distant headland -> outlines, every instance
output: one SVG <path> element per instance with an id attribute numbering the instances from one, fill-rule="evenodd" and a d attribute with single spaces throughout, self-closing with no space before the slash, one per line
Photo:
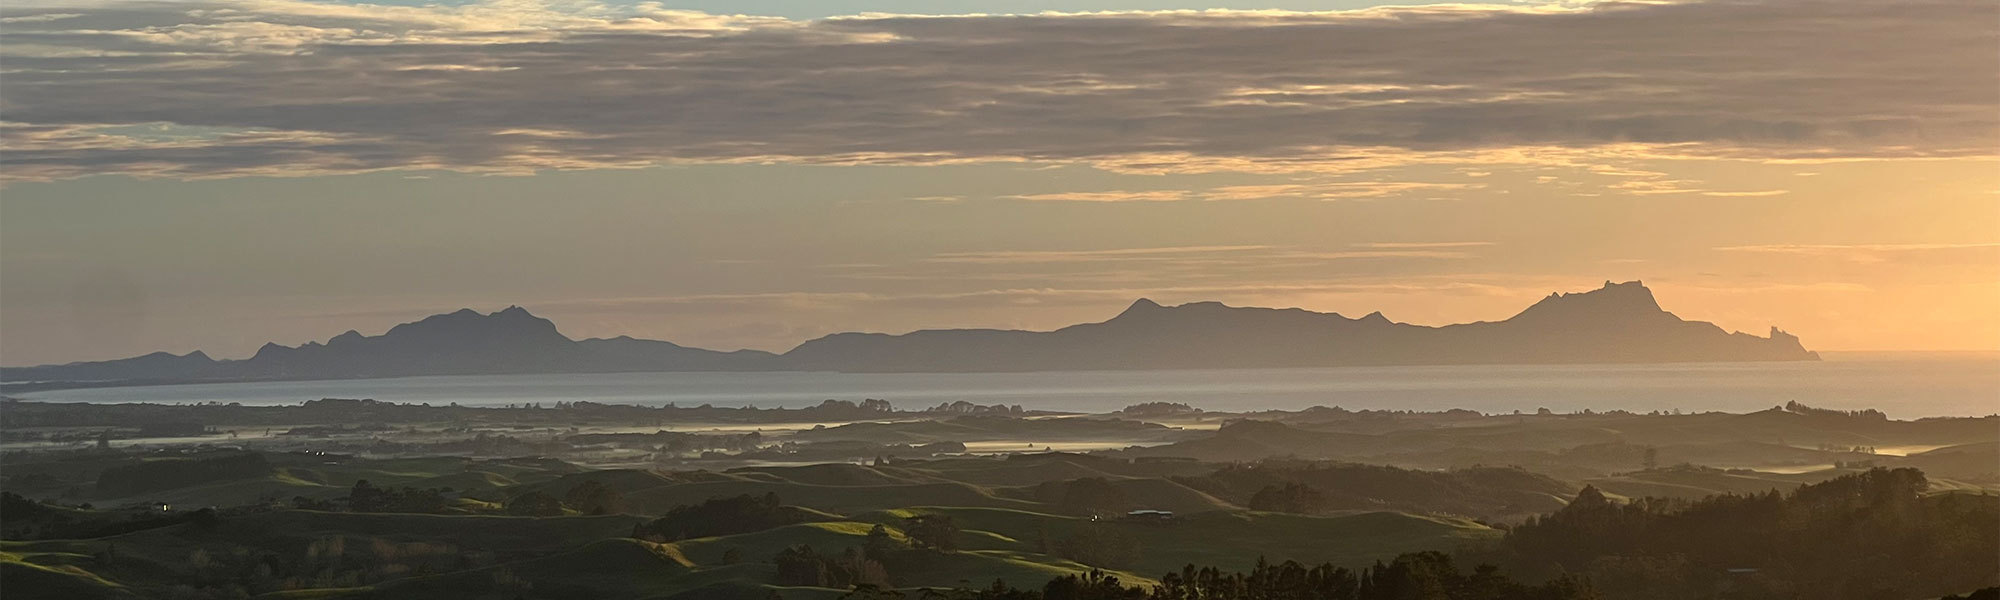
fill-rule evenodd
<path id="1" fill-rule="evenodd" d="M 229 381 L 332 379 L 446 375 L 708 371 L 991 372 L 1418 365 L 1806 361 L 1819 359 L 1795 337 L 1774 327 L 1764 336 L 1728 331 L 1708 322 L 1684 320 L 1660 307 L 1649 289 L 1635 280 L 1585 292 L 1552 294 L 1507 320 L 1430 327 L 1394 322 L 1377 312 L 1359 318 L 1295 309 L 1246 308 L 1205 301 L 1168 307 L 1143 298 L 1109 320 L 1044 331 L 974 329 L 924 330 L 903 334 L 841 333 L 810 340 L 782 354 L 750 350 L 723 352 L 626 337 L 573 340 L 559 333 L 553 323 L 517 306 L 486 315 L 467 309 L 398 325 L 375 337 L 349 331 L 328 340 L 289 347 L 268 343 L 247 360 L 216 360 L 198 351 L 183 355 L 157 353 L 117 360 L 0 369 L 0 378 L 10 390 Z"/>

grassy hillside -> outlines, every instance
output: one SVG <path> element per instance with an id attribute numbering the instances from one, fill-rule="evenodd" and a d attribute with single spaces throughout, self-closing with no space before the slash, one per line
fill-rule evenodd
<path id="1" fill-rule="evenodd" d="M 883 581 L 903 588 L 985 586 L 995 579 L 1034 588 L 1054 577 L 1101 567 L 1134 584 L 1192 564 L 1243 572 L 1262 559 L 1359 567 L 1409 552 L 1489 546 L 1504 533 L 1485 522 L 1519 523 L 1560 510 L 1587 484 L 1613 499 L 1649 496 L 1681 499 L 1792 489 L 1854 472 L 1867 464 L 1921 464 L 1951 475 L 1929 479 L 1928 495 L 1987 503 L 2000 482 L 1999 441 L 1962 442 L 1991 419 L 1901 422 L 1796 409 L 1744 415 L 1485 415 L 1338 411 L 1325 409 L 1230 420 L 1217 432 L 1192 432 L 1124 422 L 971 417 L 827 427 L 801 436 L 909 441 L 1084 437 L 1107 433 L 1154 436 L 1166 446 L 1089 454 L 1046 452 L 996 456 L 951 455 L 802 465 L 662 459 L 593 469 L 547 456 L 416 456 L 382 459 L 320 451 L 285 452 L 200 449 L 31 453 L 6 465 L 0 566 L 9 598 L 556 598 L 839 598 L 848 582 Z M 1172 510 L 1173 519 L 1128 518 L 1131 509 Z M 773 434 L 778 449 L 795 447 L 785 434 Z M 1383 458 L 1375 465 L 1348 461 L 1356 456 Z M 1273 459 L 1289 454 L 1338 460 Z M 927 548 L 942 538 L 955 552 Z M 1742 469 L 1739 459 L 1773 467 Z"/>
<path id="2" fill-rule="evenodd" d="M 959 523 L 958 552 L 905 551 L 912 565 L 894 574 L 897 585 L 947 587 L 996 579 L 1032 586 L 1056 576 L 1103 567 L 1134 583 L 1189 563 L 1245 568 L 1259 556 L 1359 565 L 1409 550 L 1444 548 L 1497 534 L 1472 522 L 1389 513 L 1370 513 L 1322 517 L 1215 510 L 1168 523 L 1100 522 L 1015 508 L 922 506 L 860 512 L 846 520 L 795 524 L 742 534 L 659 543 L 624 538 L 644 517 L 626 516 L 536 518 L 464 515 L 365 514 L 288 510 L 220 517 L 214 523 L 186 523 L 86 541 L 7 542 L 0 547 L 10 580 L 34 581 L 67 597 L 155 596 L 180 586 L 264 592 L 275 598 L 658 598 L 708 589 L 748 593 L 776 586 L 772 557 L 788 548 L 809 545 L 830 555 L 865 546 L 870 530 L 881 524 L 898 544 L 908 544 L 907 519 L 915 515 L 948 515 Z M 1129 564 L 1087 564 L 1055 555 L 1046 542 L 1085 527 L 1109 527 L 1136 541 L 1143 551 Z M 835 590 L 800 590 L 802 598 Z"/>
<path id="3" fill-rule="evenodd" d="M 1117 521 L 1093 522 L 1087 518 L 1005 509 L 949 507 L 923 507 L 862 514 L 856 518 L 895 527 L 912 514 L 949 514 L 964 531 L 960 544 L 967 549 L 1040 553 L 1040 539 L 1059 539 L 1085 526 L 1106 526 L 1138 542 L 1137 560 L 1121 569 L 1131 573 L 1156 575 L 1189 564 L 1214 565 L 1226 568 L 1249 568 L 1261 556 L 1275 561 L 1328 562 L 1357 566 L 1401 552 L 1423 549 L 1450 549 L 1461 543 L 1494 538 L 1501 532 L 1467 520 L 1383 512 L 1371 512 L 1332 516 L 1310 516 L 1248 511 L 1220 511 L 1196 514 L 1165 523 Z"/>
<path id="4" fill-rule="evenodd" d="M 760 496 L 774 492 L 791 504 L 843 514 L 913 505 L 932 505 L 990 507 L 1032 509 L 1041 506 L 1034 502 L 999 497 L 984 488 L 956 482 L 917 484 L 841 486 L 762 481 L 715 481 L 658 487 L 627 494 L 627 501 L 637 512 L 658 513 L 678 505 L 693 504 L 712 498 L 742 495 Z"/>
<path id="5" fill-rule="evenodd" d="M 78 563 L 88 564 L 91 556 L 65 552 L 26 552 L 0 551 L 0 580 L 7 590 L 6 597 L 24 600 L 53 599 L 93 600 L 98 599 L 128 599 L 141 597 L 124 586 L 101 577 L 85 569 Z M 10 546 L 9 550 L 19 549 Z"/>

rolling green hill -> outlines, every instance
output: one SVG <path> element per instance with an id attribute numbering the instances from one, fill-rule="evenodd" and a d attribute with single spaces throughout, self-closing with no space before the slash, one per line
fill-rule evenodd
<path id="1" fill-rule="evenodd" d="M 773 492 L 791 504 L 843 514 L 913 505 L 969 506 L 1032 509 L 1041 506 L 1034 502 L 999 497 L 982 488 L 962 483 L 940 483 L 854 486 L 815 485 L 787 482 L 749 481 L 716 481 L 656 487 L 625 495 L 634 511 L 657 514 L 677 505 L 694 504 L 712 498 L 742 495 L 760 496 Z"/>

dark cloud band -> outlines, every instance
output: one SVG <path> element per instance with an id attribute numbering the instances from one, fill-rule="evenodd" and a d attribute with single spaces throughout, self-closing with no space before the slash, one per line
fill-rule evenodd
<path id="1" fill-rule="evenodd" d="M 280 2 L 154 3 L 0 11 L 5 172 L 9 178 L 48 179 L 103 173 L 190 177 L 417 168 L 517 171 L 699 161 L 918 163 L 995 160 L 1080 161 L 1127 169 L 1328 170 L 1536 148 L 1767 160 L 1987 156 L 2000 136 L 2000 32 L 1993 3 L 1976 1 L 1767 0 L 1653 4 L 1596 4 L 1586 8 L 1419 7 L 1336 13 L 1175 12 L 1011 17 L 868 17 L 803 22 L 670 12 L 593 15 L 487 7 L 422 9 Z"/>

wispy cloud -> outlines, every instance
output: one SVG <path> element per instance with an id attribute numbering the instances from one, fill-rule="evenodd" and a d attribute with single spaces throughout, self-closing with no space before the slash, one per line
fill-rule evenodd
<path id="1" fill-rule="evenodd" d="M 1904 244 L 1779 244 L 1720 247 L 1716 250 L 1732 251 L 1790 253 L 1811 254 L 1819 253 L 1861 251 L 1872 252 L 1893 252 L 1995 248 L 2000 248 L 2000 243 L 1908 243 Z"/>
<path id="2" fill-rule="evenodd" d="M 1797 292 L 1820 293 L 1858 293 L 1875 291 L 1875 289 L 1863 284 L 1848 282 L 1807 282 L 1805 283 L 1747 283 L 1735 285 L 1708 285 L 1696 283 L 1677 283 L 1675 289 L 1683 291 L 1734 294 L 1791 293 Z"/>
<path id="3" fill-rule="evenodd" d="M 1152 190 L 1148 191 L 1109 191 L 1087 192 L 1067 192 L 1032 194 L 1005 196 L 1005 198 L 1031 201 L 1070 202 L 1167 202 L 1183 200 L 1189 197 L 1189 192 L 1178 190 Z"/>
<path id="4" fill-rule="evenodd" d="M 1446 241 L 1442 242 L 1381 242 L 1357 243 L 1353 246 L 1371 248 L 1400 249 L 1456 248 L 1464 248 L 1490 246 L 1494 245 L 1494 242 L 1478 241 Z"/>
<path id="5" fill-rule="evenodd" d="M 2000 253 L 2000 243 L 1894 243 L 1888 244 L 1773 244 L 1718 247 L 1717 251 L 1831 257 L 1867 263 L 1885 262 L 1899 256 L 1916 255 L 1926 256 L 1941 253 Z"/>
<path id="6" fill-rule="evenodd" d="M 1367 199 L 1407 195 L 1420 192 L 1445 192 L 1483 188 L 1482 184 L 1389 181 L 1338 181 L 1314 183 L 1227 186 L 1210 189 L 1200 194 L 1204 200 L 1245 200 L 1275 198 L 1302 198 L 1318 200 Z"/>
<path id="7" fill-rule="evenodd" d="M 1260 245 L 1195 246 L 1076 250 L 1035 250 L 945 253 L 930 257 L 924 262 L 994 264 L 1110 262 L 1168 262 L 1186 264 L 1200 264 L 1218 267 L 1241 267 L 1281 265 L 1339 260 L 1412 258 L 1417 259 L 1460 259 L 1474 256 L 1466 249 L 1490 244 L 1483 242 L 1444 242 L 1440 243 L 1391 243 L 1355 244 L 1356 250 L 1320 250 Z"/>
<path id="8" fill-rule="evenodd" d="M 1286 198 L 1316 200 L 1370 199 L 1394 197 L 1405 197 L 1427 192 L 1448 192 L 1484 188 L 1482 184 L 1417 182 L 1403 181 L 1323 181 L 1319 182 L 1220 186 L 1204 189 L 1123 191 L 1079 191 L 1005 196 L 1005 198 L 1035 201 L 1088 202 L 1242 201 Z"/>
<path id="9" fill-rule="evenodd" d="M 1303 252 L 1290 252 L 1276 255 L 1275 258 L 1318 261 L 1335 260 L 1408 258 L 1433 259 L 1460 259 L 1473 257 L 1471 253 L 1459 251 L 1420 249 L 1386 249 L 1374 250 Z"/>
<path id="10" fill-rule="evenodd" d="M 929 258 L 929 262 L 958 263 L 1035 263 L 1107 260 L 1156 260 L 1164 258 L 1182 258 L 1199 255 L 1230 254 L 1269 250 L 1272 246 L 1256 245 L 1224 245 L 1220 246 L 1193 246 L 1076 250 L 1034 250 L 944 253 Z"/>
<path id="11" fill-rule="evenodd" d="M 1707 191 L 1701 192 L 1704 196 L 1727 197 L 1766 197 L 1790 194 L 1790 190 L 1776 190 L 1742 191 Z"/>
<path id="12" fill-rule="evenodd" d="M 85 16 L 80 13 L 41 13 L 24 16 L 6 17 L 0 17 L 0 24 L 45 22 L 50 21 L 55 21 L 80 17 Z"/>
<path id="13" fill-rule="evenodd" d="M 1967 0 L 1866 1 L 1723 0 L 1683 3 L 1591 3 L 1578 6 L 1422 6 L 1319 13 L 1225 11 L 934 17 L 869 16 L 811 21 L 713 15 L 657 8 L 507 2 L 421 7 L 347 5 L 280 0 L 197 0 L 0 8 L 6 31 L 0 54 L 7 67 L 0 158 L 10 179 L 47 179 L 111 173 L 167 177 L 340 173 L 410 168 L 505 172 L 699 162 L 926 164 L 981 161 L 1073 162 L 1132 172 L 1306 172 L 1449 160 L 1488 165 L 1565 152 L 1780 160 L 1992 156 L 2000 91 L 1986 75 L 2000 70 L 1989 3 Z M 1294 195 L 1332 199 L 1425 191 L 1349 182 L 1337 187 L 1217 189 L 1202 200 Z M 220 134 L 170 139 L 138 135 L 120 128 L 151 123 L 214 129 Z M 1627 190 L 1644 195 L 1707 191 L 1655 179 Z"/>

